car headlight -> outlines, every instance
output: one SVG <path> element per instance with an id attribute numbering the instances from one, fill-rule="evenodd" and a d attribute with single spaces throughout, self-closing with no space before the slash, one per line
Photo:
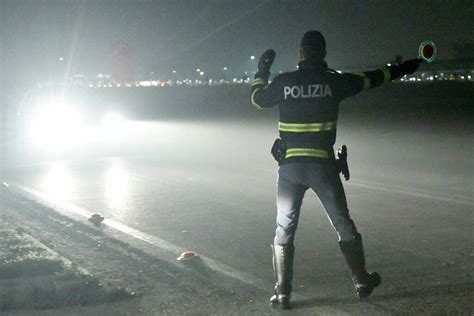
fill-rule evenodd
<path id="1" fill-rule="evenodd" d="M 32 115 L 30 119 L 30 134 L 35 143 L 47 145 L 58 145 L 62 146 L 74 142 L 77 137 L 82 126 L 82 118 L 80 113 L 75 109 L 64 104 L 40 104 L 38 107 L 37 112 Z"/>

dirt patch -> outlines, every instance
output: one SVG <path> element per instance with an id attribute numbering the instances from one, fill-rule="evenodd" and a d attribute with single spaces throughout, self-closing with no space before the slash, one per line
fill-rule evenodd
<path id="1" fill-rule="evenodd" d="M 0 220 L 0 253 L 1 257 L 0 266 L 0 311 L 22 309 L 42 309 L 55 308 L 63 306 L 84 305 L 115 301 L 132 296 L 127 291 L 102 284 L 99 279 L 86 273 L 66 259 L 61 257 L 29 235 L 10 218 L 1 215 Z"/>

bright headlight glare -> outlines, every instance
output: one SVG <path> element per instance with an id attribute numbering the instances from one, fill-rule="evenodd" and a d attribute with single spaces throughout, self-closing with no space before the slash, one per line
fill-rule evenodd
<path id="1" fill-rule="evenodd" d="M 31 122 L 31 135 L 35 142 L 44 145 L 57 145 L 62 146 L 73 143 L 80 131 L 82 121 L 80 113 L 74 109 L 58 105 L 50 104 L 39 107 L 39 111 L 33 118 Z"/>
<path id="2" fill-rule="evenodd" d="M 122 123 L 123 122 L 123 118 L 120 114 L 116 113 L 108 113 L 103 117 L 102 122 L 103 126 L 106 127 L 115 127 Z"/>

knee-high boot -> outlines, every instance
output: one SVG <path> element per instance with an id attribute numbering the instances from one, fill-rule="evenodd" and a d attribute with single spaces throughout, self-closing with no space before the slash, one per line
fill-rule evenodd
<path id="1" fill-rule="evenodd" d="M 371 273 L 367 273 L 365 266 L 365 257 L 361 235 L 358 232 L 355 239 L 348 241 L 340 241 L 339 244 L 346 261 L 351 271 L 353 281 L 359 298 L 364 298 L 369 296 L 372 292 L 374 288 L 381 284 L 381 278 L 379 274 L 375 272 Z"/>
<path id="2" fill-rule="evenodd" d="M 295 247 L 291 244 L 286 244 L 284 245 L 272 245 L 273 255 L 273 265 L 274 273 L 276 284 L 274 289 L 275 293 L 270 299 L 271 303 L 275 305 L 279 305 L 283 309 L 290 309 L 290 302 L 289 304 L 292 288 L 291 284 L 293 276 L 293 266 Z"/>

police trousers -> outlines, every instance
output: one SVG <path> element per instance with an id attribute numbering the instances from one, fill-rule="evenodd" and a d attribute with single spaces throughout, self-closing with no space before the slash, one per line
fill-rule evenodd
<path id="1" fill-rule="evenodd" d="M 350 217 L 345 194 L 339 175 L 334 158 L 315 162 L 298 162 L 281 165 L 279 169 L 277 191 L 277 215 L 276 222 L 277 226 L 274 240 L 274 244 L 293 244 L 297 228 L 303 199 L 306 191 L 310 188 L 316 193 L 320 200 L 333 227 L 338 235 L 340 241 L 346 241 L 354 239 L 357 233 L 357 229 Z"/>

